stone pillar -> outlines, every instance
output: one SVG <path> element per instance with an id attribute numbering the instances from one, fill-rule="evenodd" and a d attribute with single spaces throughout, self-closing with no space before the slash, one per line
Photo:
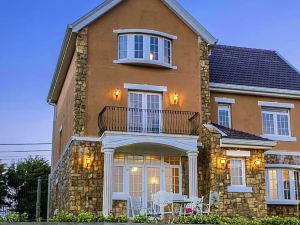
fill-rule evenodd
<path id="1" fill-rule="evenodd" d="M 112 202 L 113 182 L 113 161 L 114 149 L 105 148 L 103 151 L 104 153 L 104 174 L 103 193 L 103 215 L 107 216 L 108 215 L 109 215 L 112 210 Z"/>
<path id="2" fill-rule="evenodd" d="M 198 152 L 196 151 L 194 152 L 190 152 L 188 153 L 189 171 L 189 197 L 198 197 L 198 179 L 197 166 L 197 162 Z"/>

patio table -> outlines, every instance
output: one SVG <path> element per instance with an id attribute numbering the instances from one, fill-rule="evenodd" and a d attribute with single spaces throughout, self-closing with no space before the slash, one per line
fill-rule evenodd
<path id="1" fill-rule="evenodd" d="M 173 204 L 176 205 L 176 204 L 180 206 L 180 209 L 178 213 L 180 217 L 182 215 L 185 216 L 186 214 L 186 209 L 185 211 L 187 204 L 192 203 L 192 200 L 186 199 L 182 199 L 184 200 L 177 199 L 179 200 L 173 200 Z"/>

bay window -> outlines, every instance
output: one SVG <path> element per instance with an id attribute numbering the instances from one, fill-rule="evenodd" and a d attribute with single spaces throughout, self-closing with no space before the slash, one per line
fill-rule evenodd
<path id="1" fill-rule="evenodd" d="M 274 203 L 275 204 L 286 204 L 284 203 L 290 204 L 297 203 L 299 199 L 299 171 L 291 169 L 281 169 L 274 168 L 270 169 L 267 169 L 266 174 L 267 199 L 269 203 L 270 204 Z"/>
<path id="2" fill-rule="evenodd" d="M 164 67 L 174 69 L 178 68 L 176 66 L 172 66 L 172 39 L 176 39 L 171 35 L 164 34 L 167 36 L 160 35 L 162 32 L 154 32 L 153 30 L 154 34 L 146 33 L 125 33 L 119 34 L 118 39 L 118 59 L 113 61 L 114 63 L 121 64 L 137 64 L 154 66 L 159 67 Z"/>

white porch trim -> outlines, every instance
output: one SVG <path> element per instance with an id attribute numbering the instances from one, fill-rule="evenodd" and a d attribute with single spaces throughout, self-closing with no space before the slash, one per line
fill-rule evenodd
<path id="1" fill-rule="evenodd" d="M 107 216 L 108 215 L 111 213 L 112 209 L 112 203 L 113 183 L 113 161 L 114 149 L 106 148 L 103 150 L 104 154 L 104 174 L 103 193 L 103 215 Z"/>

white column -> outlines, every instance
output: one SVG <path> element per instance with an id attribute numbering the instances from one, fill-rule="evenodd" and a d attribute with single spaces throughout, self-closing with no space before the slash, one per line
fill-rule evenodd
<path id="1" fill-rule="evenodd" d="M 103 192 L 103 215 L 105 215 L 105 216 L 109 215 L 112 209 L 112 202 L 113 182 L 113 161 L 114 149 L 106 149 L 106 148 L 103 150 L 104 154 L 104 173 Z"/>
<path id="2" fill-rule="evenodd" d="M 197 164 L 197 160 L 198 152 L 196 151 L 194 152 L 190 152 L 188 153 L 189 169 L 189 197 L 198 197 L 198 179 Z"/>

